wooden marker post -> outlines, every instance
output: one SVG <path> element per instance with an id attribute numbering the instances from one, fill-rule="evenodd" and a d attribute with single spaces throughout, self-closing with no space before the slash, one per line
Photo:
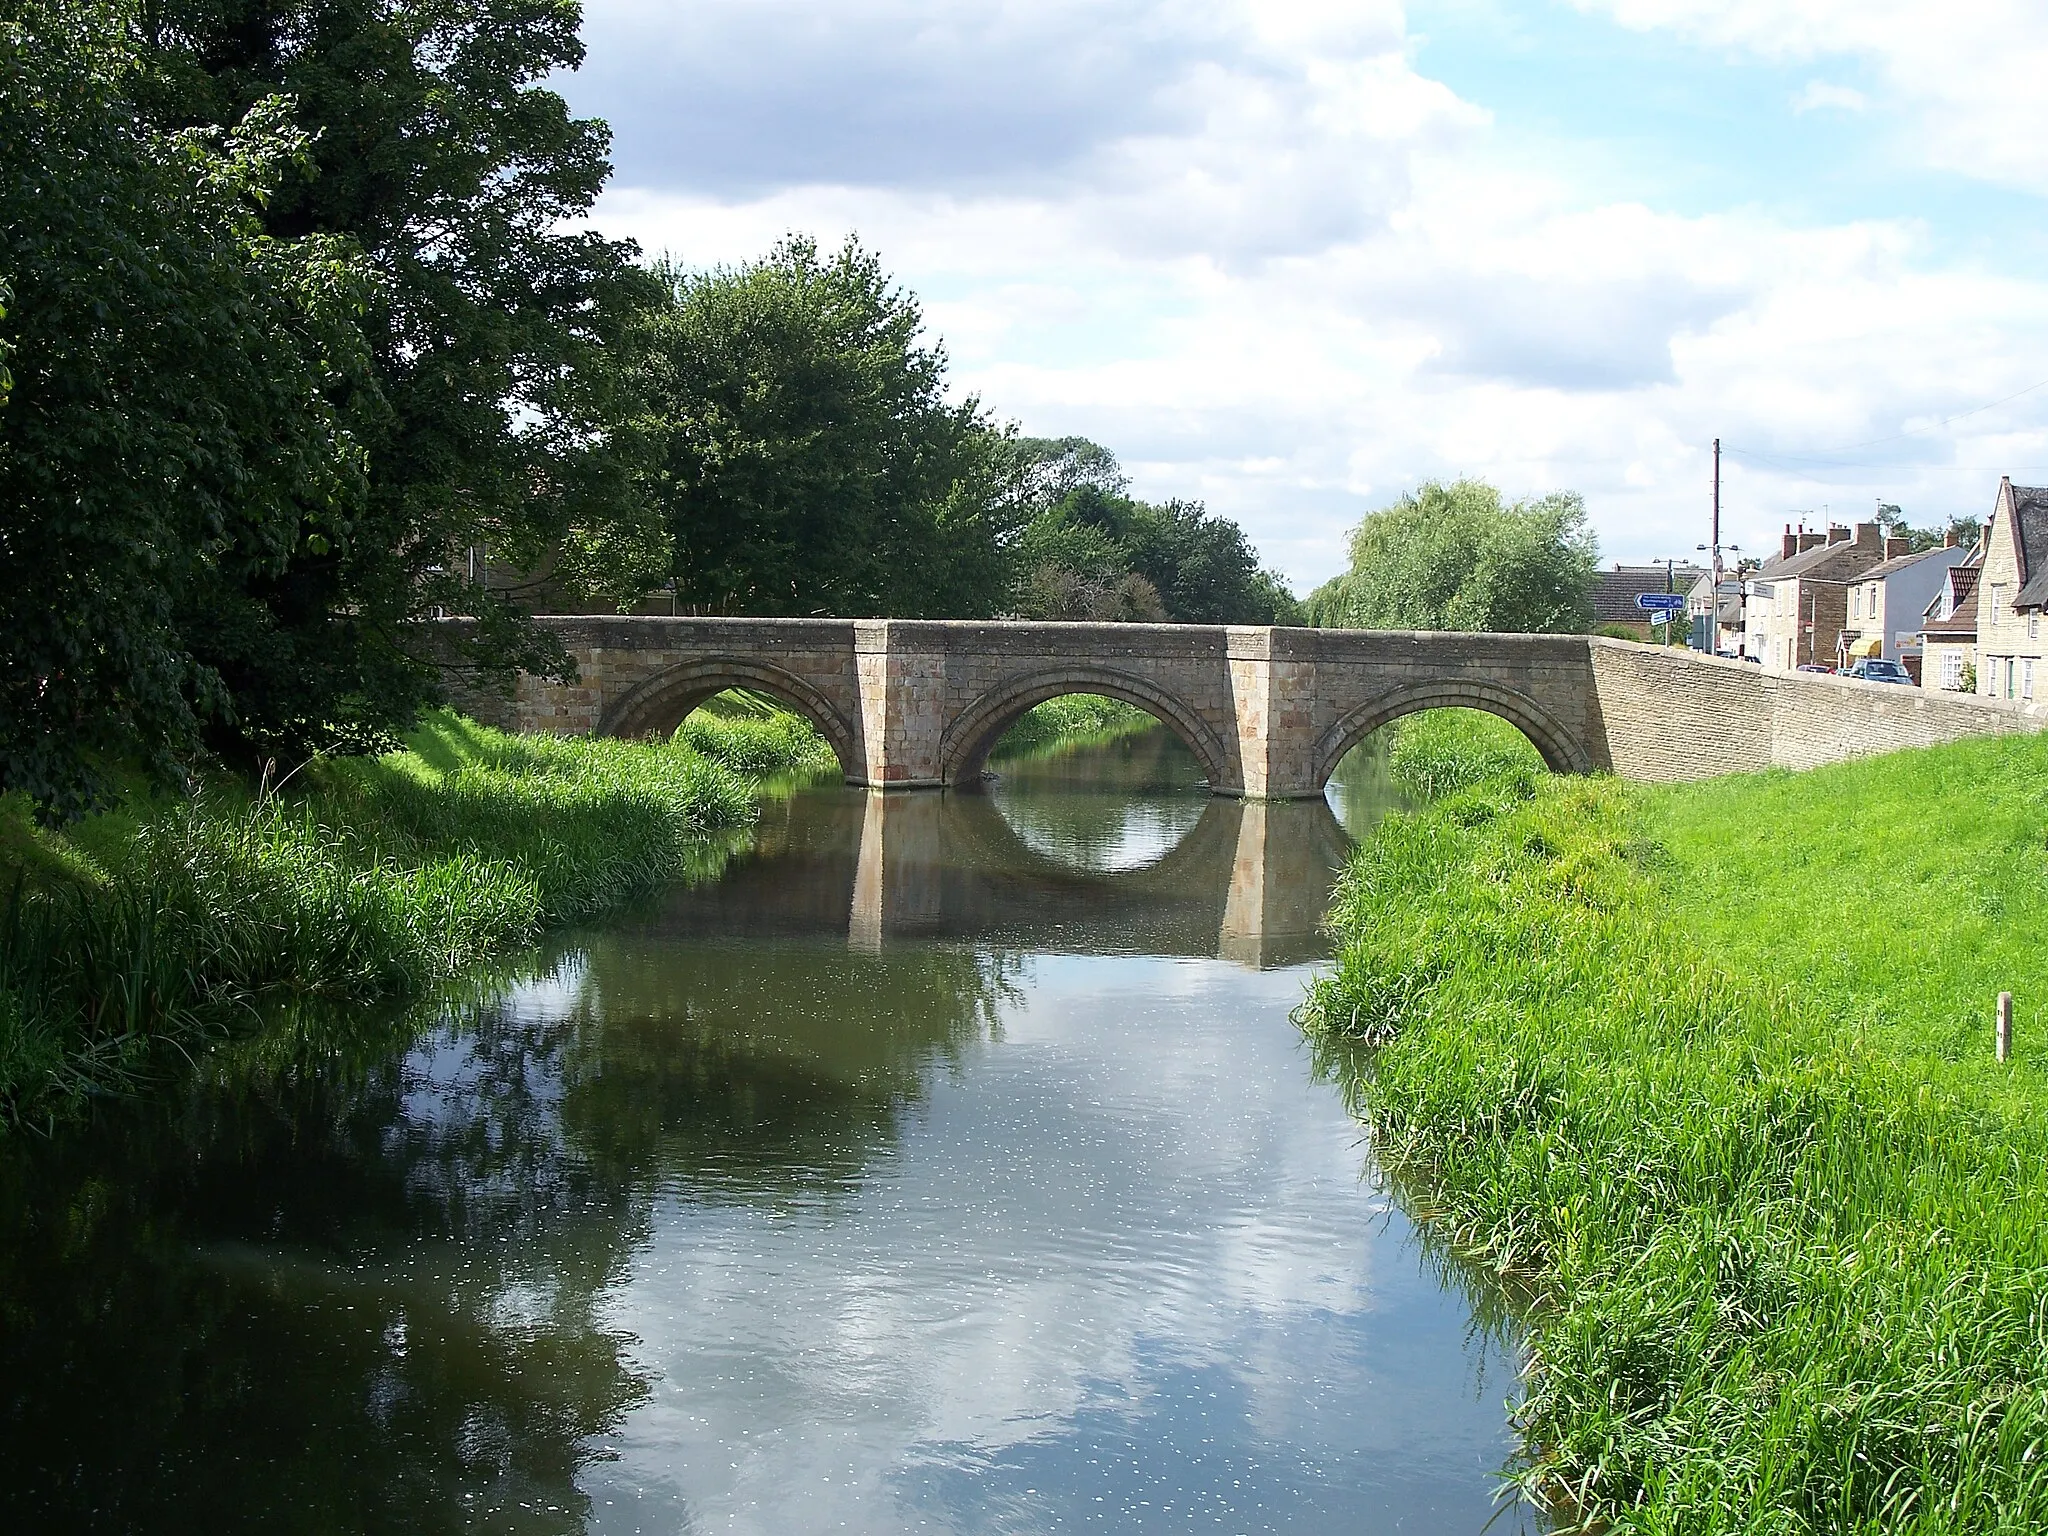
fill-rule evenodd
<path id="1" fill-rule="evenodd" d="M 2011 992 L 2001 992 L 1998 997 L 1997 1004 L 1995 1037 L 1996 1059 L 2001 1062 L 2007 1061 L 2011 1055 L 2013 998 Z"/>

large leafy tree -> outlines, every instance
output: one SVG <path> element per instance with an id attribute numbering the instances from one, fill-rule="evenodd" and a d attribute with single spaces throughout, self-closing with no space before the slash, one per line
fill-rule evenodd
<path id="1" fill-rule="evenodd" d="M 647 315 L 636 339 L 640 389 L 658 420 L 666 450 L 654 482 L 673 545 L 676 600 L 697 612 L 972 617 L 996 612 L 1008 594 L 1024 505 L 1020 467 L 1010 434 L 992 423 L 976 400 L 948 401 L 943 348 L 923 343 L 920 307 L 855 240 L 828 256 L 807 238 L 791 237 L 758 262 L 701 272 L 661 267 L 670 302 Z"/>
<path id="2" fill-rule="evenodd" d="M 1599 553 L 1580 497 L 1566 491 L 1507 505 L 1493 486 L 1467 478 L 1452 483 L 1428 482 L 1387 508 L 1368 515 L 1352 533 L 1350 569 L 1316 590 L 1307 605 L 1311 622 L 1324 627 L 1387 628 L 1537 633 L 1585 631 L 1592 624 L 1591 591 Z"/>
<path id="3" fill-rule="evenodd" d="M 631 315 L 655 293 L 629 247 L 580 227 L 609 169 L 604 125 L 574 118 L 547 80 L 580 62 L 579 7 L 564 0 L 143 0 L 157 78 L 151 109 L 171 125 L 234 123 L 256 102 L 283 92 L 311 142 L 300 173 L 283 180 L 265 207 L 265 228 L 277 238 L 342 237 L 359 249 L 380 282 L 363 326 L 374 363 L 370 392 L 341 393 L 367 451 L 367 496 L 319 541 L 300 540 L 282 566 L 227 564 L 186 610 L 196 649 L 226 681 L 238 742 L 264 753 L 375 746 L 438 695 L 440 677 L 426 619 L 443 612 L 477 617 L 469 660 L 493 670 L 559 670 L 567 664 L 506 594 L 475 578 L 488 567 L 540 573 L 583 594 L 625 600 L 658 580 L 667 566 L 663 532 L 635 490 L 646 447 L 630 398 L 623 394 L 614 345 Z"/>
<path id="4" fill-rule="evenodd" d="M 62 814 L 91 803 L 111 766 L 139 761 L 172 775 L 208 720 L 226 720 L 233 706 L 218 670 L 198 653 L 184 622 L 198 592 L 217 590 L 226 571 L 249 581 L 277 580 L 298 559 L 342 538 L 362 500 L 365 464 L 339 397 L 374 406 L 377 391 L 355 322 L 374 285 L 347 242 L 318 234 L 280 240 L 263 230 L 258 210 L 306 147 L 281 100 L 257 97 L 227 131 L 164 132 L 138 115 L 133 97 L 140 78 L 131 15 L 116 6 L 64 0 L 0 0 L 0 278 L 10 290 L 0 340 L 13 385 L 0 406 L 0 784 Z"/>
<path id="5" fill-rule="evenodd" d="M 1022 547 L 1023 579 L 1016 604 L 1025 617 L 1256 624 L 1297 622 L 1300 609 L 1282 579 L 1260 567 L 1256 552 L 1236 522 L 1208 513 L 1201 503 L 1176 499 L 1154 505 L 1128 496 L 1128 482 L 1110 451 L 1083 438 L 1021 440 L 1037 505 Z"/>

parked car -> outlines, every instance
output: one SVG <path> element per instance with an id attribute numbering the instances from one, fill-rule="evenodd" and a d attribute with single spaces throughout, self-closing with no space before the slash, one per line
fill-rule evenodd
<path id="1" fill-rule="evenodd" d="M 1799 664 L 1795 670 L 1802 673 L 1833 675 L 1836 669 L 1815 663 Z"/>
<path id="2" fill-rule="evenodd" d="M 1847 672 L 1850 677 L 1876 682 L 1912 685 L 1913 680 L 1906 668 L 1898 662 L 1875 657 L 1857 659 Z"/>

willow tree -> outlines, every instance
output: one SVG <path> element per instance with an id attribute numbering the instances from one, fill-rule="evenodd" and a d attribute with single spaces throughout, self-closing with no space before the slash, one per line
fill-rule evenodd
<path id="1" fill-rule="evenodd" d="M 1467 479 L 1449 483 L 1429 482 L 1362 520 L 1351 536 L 1349 569 L 1313 592 L 1306 605 L 1311 622 L 1322 627 L 1418 629 L 1537 633 L 1584 632 L 1592 623 L 1591 591 L 1600 556 L 1580 496 L 1563 491 L 1509 504 L 1486 482 Z"/>

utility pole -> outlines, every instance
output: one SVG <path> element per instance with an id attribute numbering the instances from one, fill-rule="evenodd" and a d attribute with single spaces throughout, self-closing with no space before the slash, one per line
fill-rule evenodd
<path id="1" fill-rule="evenodd" d="M 1721 511 L 1721 440 L 1717 437 L 1713 442 L 1713 481 L 1711 537 L 1712 553 L 1712 579 L 1717 603 L 1722 574 Z"/>

